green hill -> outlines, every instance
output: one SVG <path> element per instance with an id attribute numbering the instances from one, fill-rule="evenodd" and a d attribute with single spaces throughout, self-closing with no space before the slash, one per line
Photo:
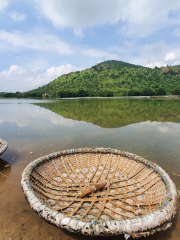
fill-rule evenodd
<path id="1" fill-rule="evenodd" d="M 124 62 L 112 60 L 113 61 L 105 61 L 98 64 L 87 69 L 81 71 L 73 72 L 68 74 L 64 74 L 48 84 L 28 92 L 28 94 L 35 96 L 40 95 L 44 93 L 48 93 L 50 95 L 64 97 L 76 97 L 81 96 L 79 97 L 92 96 L 105 96 L 124 95 L 128 95 L 127 93 L 129 90 L 129 85 L 128 81 L 129 75 L 134 75 L 134 71 L 145 69 L 144 67 Z"/>
<path id="2" fill-rule="evenodd" d="M 105 67 L 110 68 L 108 67 L 112 68 L 116 68 L 118 69 L 126 67 L 131 68 L 143 68 L 143 67 L 138 65 L 132 64 L 126 62 L 114 60 L 108 60 L 106 61 L 98 63 L 96 66 L 93 66 L 94 69 L 97 65 L 98 68 L 98 66 Z"/>
<path id="3" fill-rule="evenodd" d="M 140 66 L 119 61 L 113 61 L 108 61 L 102 62 L 88 69 L 67 74 L 62 75 L 50 83 L 39 88 L 28 92 L 28 94 L 36 96 L 45 93 L 55 96 L 66 97 L 74 97 L 81 96 L 79 97 L 92 96 L 105 96 L 148 95 L 157 95 L 176 94 L 180 94 L 180 66 L 169 66 L 160 68 L 156 67 L 153 69 Z"/>
<path id="4" fill-rule="evenodd" d="M 180 65 L 174 66 L 161 67 L 161 68 L 156 67 L 152 69 L 120 61 L 111 60 L 113 61 L 106 61 L 99 63 L 91 68 L 85 69 L 81 71 L 73 72 L 60 76 L 56 79 L 45 85 L 36 89 L 32 90 L 22 94 L 20 93 L 16 94 L 17 96 L 30 97 L 41 97 L 45 92 L 48 95 L 59 97 L 75 97 L 98 96 L 124 96 L 155 95 L 159 95 L 180 94 Z"/>

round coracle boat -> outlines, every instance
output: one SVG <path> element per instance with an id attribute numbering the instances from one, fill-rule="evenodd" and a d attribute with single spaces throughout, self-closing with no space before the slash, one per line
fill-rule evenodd
<path id="1" fill-rule="evenodd" d="M 26 198 L 33 210 L 50 223 L 76 233 L 77 232 L 89 235 L 102 235 L 107 236 L 124 234 L 124 238 L 147 236 L 158 231 L 164 230 L 172 225 L 171 220 L 175 216 L 177 209 L 177 192 L 174 184 L 166 172 L 156 164 L 134 154 L 113 149 L 101 148 L 84 148 L 82 149 L 74 149 L 57 152 L 38 158 L 27 166 L 22 175 L 21 185 Z"/>
<path id="2" fill-rule="evenodd" d="M 2 155 L 6 150 L 8 146 L 6 141 L 5 141 L 1 139 L 0 140 L 0 155 Z"/>

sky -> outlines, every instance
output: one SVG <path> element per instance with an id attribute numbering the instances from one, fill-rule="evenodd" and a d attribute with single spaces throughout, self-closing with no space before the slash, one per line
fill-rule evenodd
<path id="1" fill-rule="evenodd" d="M 180 65 L 180 0 L 80 0 L 0 0 L 0 92 L 7 92 L 26 91 L 37 88 L 46 84 L 65 73 L 81 70 L 88 68 L 102 61 L 109 60 L 118 60 L 149 67 L 173 65 Z"/>

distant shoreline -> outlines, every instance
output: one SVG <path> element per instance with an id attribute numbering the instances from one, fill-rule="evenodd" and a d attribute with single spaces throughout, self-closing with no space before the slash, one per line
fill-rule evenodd
<path id="1" fill-rule="evenodd" d="M 180 95 L 166 95 L 164 96 L 150 96 L 150 98 L 167 98 L 170 99 L 168 98 L 172 99 L 170 98 L 175 99 L 180 98 Z"/>
<path id="2" fill-rule="evenodd" d="M 102 99 L 109 99 L 126 98 L 130 99 L 133 98 L 139 99 L 146 98 L 153 98 L 158 99 L 156 98 L 161 99 L 159 98 L 168 99 L 180 99 L 180 95 L 166 95 L 162 96 L 119 96 L 103 97 L 96 96 L 90 97 L 92 96 L 82 97 L 71 97 L 67 98 L 69 97 L 63 98 L 48 97 L 42 98 L 44 97 L 34 97 L 24 98 L 8 97 L 0 97 L 0 99 L 37 99 L 42 100 L 40 99 L 45 100 L 54 100 L 71 99 L 97 99 L 95 98 Z"/>

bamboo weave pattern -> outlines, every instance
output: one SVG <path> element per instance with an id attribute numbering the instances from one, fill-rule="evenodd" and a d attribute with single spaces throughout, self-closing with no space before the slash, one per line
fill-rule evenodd
<path id="1" fill-rule="evenodd" d="M 48 205 L 51 209 L 60 211 L 70 216 L 83 219 L 86 221 L 91 220 L 111 220 L 109 219 L 118 220 L 128 218 L 132 218 L 138 215 L 146 214 L 155 210 L 164 202 L 166 194 L 166 188 L 159 175 L 142 163 L 123 157 L 119 155 L 91 153 L 82 154 L 76 154 L 63 156 L 44 163 L 41 165 L 35 168 L 31 175 L 31 184 L 39 198 Z M 103 182 L 106 181 L 108 186 L 99 191 L 92 190 L 91 194 L 83 198 L 78 197 L 79 193 L 80 192 L 92 187 L 97 183 Z"/>
<path id="2" fill-rule="evenodd" d="M 111 235 L 124 234 L 125 238 L 147 236 L 161 230 L 165 230 L 172 225 L 171 220 L 176 215 L 177 205 L 177 192 L 175 186 L 165 171 L 157 165 L 145 159 L 133 154 L 114 149 L 100 148 L 85 148 L 81 149 L 72 149 L 53 153 L 37 159 L 26 167 L 22 175 L 21 185 L 27 200 L 33 209 L 42 217 L 47 221 L 59 227 L 64 227 L 70 231 L 75 232 L 92 235 Z"/>

